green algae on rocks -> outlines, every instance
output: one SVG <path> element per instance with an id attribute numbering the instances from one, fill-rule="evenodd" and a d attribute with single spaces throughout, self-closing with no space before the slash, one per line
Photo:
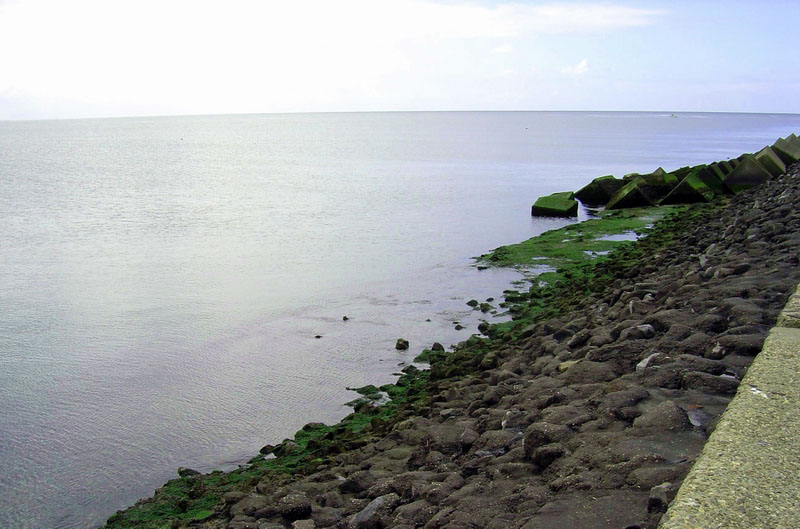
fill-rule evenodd
<path id="1" fill-rule="evenodd" d="M 531 212 L 532 216 L 550 216 L 573 217 L 577 216 L 578 208 L 578 203 L 573 192 L 560 192 L 538 198 L 532 207 Z"/>

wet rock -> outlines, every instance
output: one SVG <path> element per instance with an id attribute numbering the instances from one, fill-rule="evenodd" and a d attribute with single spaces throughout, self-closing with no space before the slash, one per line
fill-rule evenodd
<path id="1" fill-rule="evenodd" d="M 572 366 L 562 375 L 562 379 L 567 383 L 603 382 L 612 380 L 618 376 L 612 366 L 604 362 L 599 362 L 584 360 Z"/>
<path id="2" fill-rule="evenodd" d="M 339 491 L 345 494 L 357 494 L 366 490 L 375 483 L 376 479 L 370 471 L 366 470 L 354 473 L 350 476 L 338 486 Z"/>
<path id="3" fill-rule="evenodd" d="M 409 344 L 408 340 L 407 340 L 403 338 L 398 338 L 396 343 L 395 345 L 395 349 L 400 350 L 406 350 L 408 349 L 410 344 Z"/>
<path id="4" fill-rule="evenodd" d="M 566 453 L 566 451 L 563 445 L 559 443 L 546 444 L 535 449 L 531 455 L 530 460 L 540 468 L 543 469 L 547 468 L 552 462 Z"/>
<path id="5" fill-rule="evenodd" d="M 236 503 L 244 499 L 247 495 L 246 493 L 239 491 L 228 491 L 223 496 L 223 500 L 226 505 L 231 505 Z"/>
<path id="6" fill-rule="evenodd" d="M 682 385 L 684 388 L 719 394 L 735 394 L 739 384 L 739 380 L 729 376 L 717 376 L 702 372 L 693 371 L 684 374 L 682 378 Z"/>
<path id="7" fill-rule="evenodd" d="M 347 529 L 380 529 L 385 526 L 385 521 L 394 510 L 400 503 L 401 499 L 399 495 L 395 493 L 391 493 L 376 498 L 369 503 L 366 507 L 354 515 L 348 522 Z"/>
<path id="8" fill-rule="evenodd" d="M 412 527 L 422 527 L 436 513 L 437 509 L 424 500 L 419 500 L 400 506 L 396 508 L 393 516 L 392 527 L 403 524 L 408 524 Z"/>
<path id="9" fill-rule="evenodd" d="M 653 337 L 656 333 L 655 328 L 649 324 L 645 324 L 641 325 L 638 325 L 634 327 L 630 327 L 623 330 L 620 334 L 619 339 L 623 341 L 628 340 L 648 339 Z"/>
<path id="10" fill-rule="evenodd" d="M 177 470 L 178 475 L 183 478 L 195 476 L 200 475 L 201 473 L 193 469 L 185 467 L 179 467 Z"/>
<path id="11" fill-rule="evenodd" d="M 542 422 L 537 422 L 528 427 L 525 431 L 523 442 L 523 447 L 525 456 L 528 460 L 532 459 L 537 448 L 545 445 L 565 441 L 575 432 L 566 426 L 562 425 L 558 425 Z"/>
<path id="12" fill-rule="evenodd" d="M 230 512 L 231 516 L 244 515 L 251 516 L 258 510 L 268 507 L 271 503 L 270 499 L 265 496 L 259 495 L 251 494 L 231 506 Z"/>
<path id="13" fill-rule="evenodd" d="M 584 329 L 579 332 L 570 338 L 566 345 L 571 349 L 574 350 L 584 345 L 588 342 L 591 337 L 591 333 L 588 329 Z"/>
<path id="14" fill-rule="evenodd" d="M 691 424 L 684 410 L 671 401 L 665 401 L 657 406 L 646 410 L 640 417 L 636 418 L 633 422 L 634 427 L 661 430 L 678 431 L 691 429 Z"/>
<path id="15" fill-rule="evenodd" d="M 650 489 L 647 504 L 647 510 L 649 513 L 656 512 L 666 512 L 669 503 L 674 495 L 674 488 L 672 484 L 668 482 L 665 482 Z"/>
<path id="16" fill-rule="evenodd" d="M 726 355 L 732 353 L 741 355 L 756 356 L 761 350 L 766 335 L 760 334 L 752 334 L 730 335 L 720 337 L 717 343 L 722 349 Z"/>

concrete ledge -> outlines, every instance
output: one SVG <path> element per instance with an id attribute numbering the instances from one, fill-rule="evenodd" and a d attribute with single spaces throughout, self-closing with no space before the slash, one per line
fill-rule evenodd
<path id="1" fill-rule="evenodd" d="M 738 390 L 660 523 L 659 529 L 800 529 L 800 329 L 777 326 L 770 331 L 764 343 L 762 351 L 754 360 L 741 383 Z M 782 311 L 780 322 L 800 327 L 800 288 Z"/>

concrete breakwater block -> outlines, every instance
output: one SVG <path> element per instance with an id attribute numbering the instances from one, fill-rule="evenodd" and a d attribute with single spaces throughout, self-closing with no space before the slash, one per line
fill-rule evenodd
<path id="1" fill-rule="evenodd" d="M 705 202 L 709 202 L 713 200 L 715 196 L 715 192 L 708 186 L 694 173 L 689 175 L 664 198 L 660 203 L 666 205 Z"/>
<path id="2" fill-rule="evenodd" d="M 731 173 L 726 176 L 724 182 L 725 186 L 735 194 L 747 188 L 762 184 L 772 178 L 771 173 L 764 168 L 752 155 L 744 155 Z"/>
<path id="3" fill-rule="evenodd" d="M 652 206 L 653 203 L 638 185 L 637 180 L 633 180 L 622 187 L 609 201 L 606 206 L 608 210 Z"/>
<path id="4" fill-rule="evenodd" d="M 724 186 L 723 182 L 725 175 L 718 164 L 713 164 L 699 170 L 694 173 L 697 177 L 717 195 L 729 194 L 729 190 Z"/>
<path id="5" fill-rule="evenodd" d="M 575 198 L 588 205 L 605 205 L 618 190 L 625 185 L 625 182 L 616 178 L 612 175 L 607 175 L 596 178 L 588 184 L 575 193 Z"/>
<path id="6" fill-rule="evenodd" d="M 783 138 L 778 139 L 772 147 L 772 149 L 785 164 L 788 165 L 797 162 L 800 158 L 800 141 L 794 134 L 785 139 Z"/>
<path id="7" fill-rule="evenodd" d="M 577 216 L 578 208 L 578 203 L 573 192 L 561 192 L 538 198 L 531 208 L 531 216 L 550 216 L 573 217 Z"/>
<path id="8" fill-rule="evenodd" d="M 764 147 L 763 149 L 754 155 L 754 158 L 768 171 L 774 176 L 779 176 L 785 173 L 786 169 L 785 165 L 775 152 L 769 147 Z"/>

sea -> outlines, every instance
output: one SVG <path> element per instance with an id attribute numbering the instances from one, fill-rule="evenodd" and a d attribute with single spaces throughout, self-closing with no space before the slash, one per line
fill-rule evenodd
<path id="1" fill-rule="evenodd" d="M 515 270 L 478 270 L 472 258 L 501 245 L 520 241 L 575 220 L 531 218 L 530 207 L 538 196 L 581 187 L 597 176 L 651 171 L 726 159 L 755 151 L 800 128 L 800 115 L 776 114 L 591 112 L 393 112 L 190 116 L 0 122 L 0 527 L 11 529 L 91 529 L 175 476 L 180 465 L 205 472 L 242 465 L 264 445 L 280 442 L 308 422 L 336 422 L 351 410 L 344 404 L 357 396 L 346 388 L 387 383 L 424 348 L 437 341 L 447 346 L 469 338 L 482 318 L 499 321 L 466 305 L 469 299 L 498 298 L 522 278 Z M 400 336 L 412 344 L 406 352 L 393 347 Z"/>

